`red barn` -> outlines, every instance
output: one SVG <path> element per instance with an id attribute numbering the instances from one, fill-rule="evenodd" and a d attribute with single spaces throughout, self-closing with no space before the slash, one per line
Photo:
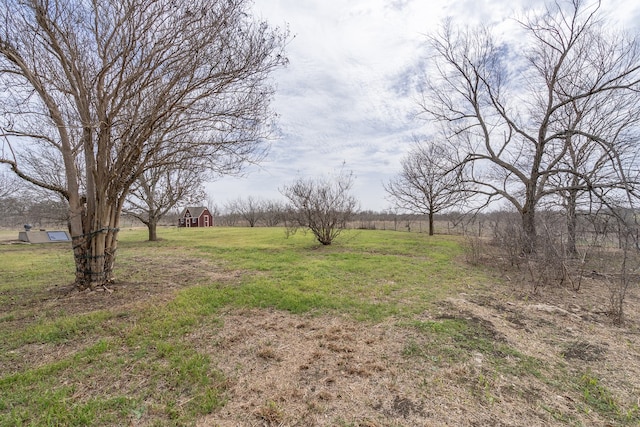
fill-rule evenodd
<path id="1" fill-rule="evenodd" d="M 186 207 L 182 212 L 178 220 L 178 227 L 210 227 L 214 225 L 213 217 L 207 207 Z"/>

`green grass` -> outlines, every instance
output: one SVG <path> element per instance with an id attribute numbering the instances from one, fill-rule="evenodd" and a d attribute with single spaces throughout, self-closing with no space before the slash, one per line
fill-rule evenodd
<path id="1" fill-rule="evenodd" d="M 630 408 L 622 408 L 610 390 L 591 372 L 586 372 L 575 381 L 576 386 L 581 393 L 585 405 L 584 409 L 588 411 L 593 410 L 606 418 L 615 420 L 620 425 L 640 425 L 640 408 L 637 403 Z"/>
<path id="2" fill-rule="evenodd" d="M 313 311 L 324 312 L 339 310 L 363 319 L 378 320 L 391 315 L 407 315 L 425 310 L 433 301 L 458 290 L 467 284 L 478 280 L 481 275 L 451 261 L 461 253 L 458 244 L 446 238 L 419 236 L 393 232 L 350 232 L 332 246 L 316 246 L 310 236 L 298 235 L 285 239 L 283 230 L 255 229 L 250 234 L 238 233 L 233 230 L 222 230 L 215 240 L 224 243 L 217 245 L 195 239 L 194 244 L 202 256 L 224 262 L 226 268 L 246 271 L 240 286 L 226 287 L 218 289 L 194 289 L 187 292 L 196 293 L 201 304 L 217 308 L 221 303 L 250 307 L 272 307 L 297 313 Z M 195 299 L 190 295 L 184 295 L 187 300 Z"/>
<path id="3" fill-rule="evenodd" d="M 172 293 L 162 298 L 146 300 L 146 292 L 130 304 L 84 308 L 72 297 L 64 297 L 51 291 L 71 284 L 74 270 L 71 248 L 61 245 L 0 245 L 0 426 L 29 425 L 189 425 L 224 405 L 229 381 L 189 336 L 204 329 L 213 336 L 221 325 L 220 312 L 230 308 L 268 308 L 315 315 L 345 315 L 367 323 L 393 318 L 401 328 L 417 331 L 416 339 L 405 344 L 404 358 L 419 357 L 436 368 L 457 363 L 466 363 L 476 352 L 482 355 L 489 369 L 469 378 L 467 386 L 489 405 L 494 399 L 493 381 L 494 375 L 544 377 L 545 364 L 512 348 L 487 324 L 475 318 L 449 317 L 432 320 L 414 320 L 441 300 L 469 288 L 478 289 L 490 282 L 483 271 L 458 261 L 463 257 L 459 238 L 387 231 L 347 231 L 331 246 L 317 245 L 311 235 L 297 234 L 286 239 L 283 228 L 245 228 L 173 229 L 160 230 L 160 242 L 146 242 L 146 229 L 121 231 L 115 275 L 131 286 L 122 292 L 144 285 L 153 295 L 155 287 L 170 287 Z M 582 392 L 585 408 L 601 413 L 605 418 L 628 424 L 638 420 L 638 408 L 623 409 L 596 378 L 589 377 L 570 383 Z M 266 401 L 262 418 L 279 417 L 278 406 Z M 556 419 L 571 418 L 551 407 L 547 411 Z"/>
<path id="4" fill-rule="evenodd" d="M 454 262 L 460 251 L 457 241 L 446 238 L 386 231 L 348 231 L 330 247 L 318 246 L 310 235 L 298 234 L 287 239 L 283 229 L 214 228 L 207 230 L 161 230 L 159 242 L 146 242 L 146 230 L 122 230 L 115 273 L 130 283 L 159 284 L 163 281 L 188 283 L 169 300 L 160 304 L 139 304 L 131 308 L 76 309 L 52 302 L 52 289 L 68 286 L 73 280 L 72 250 L 64 245 L 0 245 L 0 367 L 0 425 L 110 425 L 148 420 L 161 425 L 185 425 L 225 404 L 226 380 L 209 358 L 184 339 L 194 329 L 220 327 L 217 315 L 221 307 L 274 308 L 294 313 L 345 314 L 375 322 L 390 316 L 407 316 L 424 311 L 435 301 L 456 292 L 468 284 L 483 280 L 482 274 Z M 23 357 L 43 353 L 42 363 L 23 364 Z M 219 280 L 209 279 L 204 268 L 222 272 Z M 181 270 L 182 265 L 200 262 L 193 270 Z"/>
<path id="5" fill-rule="evenodd" d="M 540 360 L 526 355 L 508 345 L 499 337 L 495 335 L 495 331 L 485 323 L 474 318 L 455 317 L 429 321 L 411 321 L 408 326 L 419 330 L 423 336 L 420 342 L 412 341 L 405 347 L 404 355 L 410 357 L 414 356 L 426 358 L 438 365 L 449 365 L 470 359 L 475 352 L 481 354 L 484 362 L 489 364 L 496 373 L 517 376 L 530 375 L 534 377 L 542 377 L 541 370 L 545 366 Z"/>
<path id="6" fill-rule="evenodd" d="M 74 269 L 72 253 L 69 245 L 60 243 L 45 245 L 6 245 L 0 246 L 0 252 L 2 259 L 0 266 L 0 292 L 8 290 L 31 290 L 35 287 L 48 284 L 54 285 L 59 283 L 59 278 L 67 276 L 72 278 Z"/>

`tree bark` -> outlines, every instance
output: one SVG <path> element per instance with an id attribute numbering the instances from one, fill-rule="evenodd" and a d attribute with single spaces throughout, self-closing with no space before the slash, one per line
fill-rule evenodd
<path id="1" fill-rule="evenodd" d="M 434 214 L 431 210 L 428 215 L 429 227 L 429 235 L 432 236 L 434 235 Z"/>
<path id="2" fill-rule="evenodd" d="M 104 285 L 114 280 L 113 269 L 115 263 L 117 247 L 117 238 L 119 230 L 119 209 L 120 203 L 116 202 L 112 204 L 106 203 L 101 203 L 94 213 L 94 220 L 90 222 L 85 209 L 80 217 L 84 226 L 82 234 L 72 234 L 73 245 L 76 268 L 76 285 L 80 290 L 91 289 Z"/>
<path id="3" fill-rule="evenodd" d="M 577 211 L 576 213 L 577 196 L 578 190 L 569 190 L 567 200 L 567 209 L 566 213 L 567 227 L 567 254 L 574 257 L 577 253 L 576 237 L 577 221 Z"/>
<path id="4" fill-rule="evenodd" d="M 148 223 L 147 222 L 148 232 L 148 240 L 151 241 L 157 241 L 157 219 L 153 218 L 150 217 Z"/>
<path id="5" fill-rule="evenodd" d="M 534 192 L 533 188 L 528 188 L 525 203 L 521 211 L 523 233 L 522 252 L 525 254 L 532 254 L 536 252 L 537 238 L 537 234 L 535 220 L 535 213 L 536 201 L 534 196 L 529 194 Z"/>

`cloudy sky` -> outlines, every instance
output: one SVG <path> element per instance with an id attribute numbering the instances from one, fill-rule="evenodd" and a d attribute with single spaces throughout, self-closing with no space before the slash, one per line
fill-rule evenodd
<path id="1" fill-rule="evenodd" d="M 411 91 L 411 82 L 418 74 L 425 55 L 424 43 L 425 34 L 436 30 L 442 19 L 449 17 L 464 25 L 483 23 L 495 24 L 505 33 L 516 25 L 511 18 L 528 8 L 544 6 L 541 0 L 255 0 L 254 9 L 256 16 L 267 21 L 273 26 L 288 26 L 293 37 L 287 49 L 290 66 L 273 74 L 278 89 L 272 106 L 278 115 L 277 139 L 272 140 L 270 154 L 260 165 L 247 168 L 243 177 L 226 177 L 208 185 L 207 190 L 216 205 L 223 207 L 227 201 L 250 196 L 265 199 L 282 199 L 279 189 L 300 177 L 326 176 L 337 171 L 343 165 L 355 174 L 354 195 L 360 200 L 361 208 L 381 211 L 390 207 L 382 185 L 399 172 L 401 160 L 408 150 L 415 135 L 429 134 L 429 125 L 416 116 L 416 94 Z M 640 4 L 635 0 L 603 0 L 603 8 L 627 27 L 637 26 L 640 21 Z"/>

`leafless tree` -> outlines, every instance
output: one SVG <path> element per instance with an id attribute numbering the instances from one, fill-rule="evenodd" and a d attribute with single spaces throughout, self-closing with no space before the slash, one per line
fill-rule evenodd
<path id="1" fill-rule="evenodd" d="M 0 170 L 0 199 L 4 199 L 9 197 L 19 190 L 20 185 L 19 184 L 19 180 L 12 175 L 5 171 Z"/>
<path id="2" fill-rule="evenodd" d="M 462 169 L 455 166 L 457 162 L 453 162 L 450 146 L 433 142 L 418 142 L 402 161 L 402 170 L 398 176 L 387 183 L 385 189 L 392 201 L 399 208 L 417 214 L 427 215 L 429 223 L 429 235 L 434 235 L 434 215 L 454 207 L 461 208 L 467 199 L 469 194 L 462 178 Z"/>
<path id="3" fill-rule="evenodd" d="M 269 200 L 264 202 L 263 217 L 264 222 L 265 226 L 269 227 L 273 227 L 277 226 L 283 222 L 286 212 L 286 207 L 282 201 L 276 200 Z"/>
<path id="4" fill-rule="evenodd" d="M 246 221 L 250 227 L 254 227 L 262 220 L 264 216 L 265 202 L 252 196 L 249 196 L 245 199 L 240 197 L 227 203 L 226 210 L 229 214 L 235 214 Z"/>
<path id="5" fill-rule="evenodd" d="M 637 141 L 640 136 L 638 121 L 640 114 L 640 98 L 631 91 L 621 94 L 613 91 L 596 94 L 583 100 L 576 100 L 564 106 L 563 112 L 558 114 L 566 129 L 565 144 L 565 155 L 558 163 L 558 172 L 549 176 L 550 189 L 556 188 L 566 214 L 567 232 L 566 250 L 571 257 L 577 255 L 576 236 L 578 208 L 587 213 L 593 212 L 593 200 L 605 197 L 611 192 L 615 193 L 628 190 L 632 194 L 637 192 L 639 170 L 637 148 Z"/>
<path id="6" fill-rule="evenodd" d="M 299 226 L 310 230 L 322 245 L 330 245 L 333 241 L 346 227 L 348 222 L 357 210 L 358 201 L 350 192 L 353 185 L 353 174 L 341 171 L 336 177 L 309 179 L 301 178 L 284 188 L 281 192 L 289 200 L 289 209 L 291 217 L 288 225 L 294 233 Z"/>
<path id="7" fill-rule="evenodd" d="M 637 282 L 639 261 L 638 242 L 640 231 L 636 210 L 621 206 L 615 207 L 610 206 L 604 209 L 596 215 L 592 215 L 591 219 L 593 224 L 594 242 L 589 248 L 590 252 L 588 256 L 589 266 L 588 271 L 591 278 L 603 288 L 609 288 L 609 314 L 614 324 L 622 324 L 624 320 L 624 314 L 625 302 L 629 292 Z M 618 246 L 617 250 L 612 247 L 610 238 L 613 237 Z M 608 241 L 608 245 L 602 244 Z"/>
<path id="8" fill-rule="evenodd" d="M 591 145 L 608 154 L 609 168 L 616 168 L 616 140 L 611 138 L 616 132 L 602 132 L 603 128 L 594 124 L 598 120 L 611 121 L 613 127 L 638 120 L 637 95 L 640 85 L 640 46 L 638 39 L 612 30 L 613 25 L 600 16 L 600 2 L 588 4 L 582 0 L 555 2 L 541 14 L 533 14 L 520 21 L 522 32 L 515 41 L 498 42 L 489 29 L 458 29 L 450 22 L 445 23 L 441 32 L 429 38 L 433 54 L 433 72 L 429 76 L 422 103 L 425 113 L 441 124 L 449 139 L 455 141 L 471 172 L 471 179 L 478 187 L 477 192 L 491 198 L 499 197 L 508 200 L 520 214 L 525 238 L 523 252 L 534 252 L 536 245 L 536 206 L 544 198 L 564 189 L 551 185 L 551 178 L 562 172 L 574 173 L 563 164 L 572 142 L 580 135 L 583 144 Z M 566 183 L 564 190 L 589 189 L 583 184 Z M 597 181 L 587 185 L 606 187 L 612 183 Z M 592 169 L 597 162 L 593 160 L 587 163 Z"/>
<path id="9" fill-rule="evenodd" d="M 123 213 L 133 216 L 147 226 L 149 241 L 157 241 L 157 226 L 159 221 L 173 209 L 178 206 L 192 206 L 199 203 L 206 198 L 202 180 L 206 178 L 205 171 L 192 163 L 177 163 L 149 169 L 139 176 L 132 186 L 126 199 L 123 209 Z"/>
<path id="10" fill-rule="evenodd" d="M 221 208 L 215 203 L 215 199 L 209 193 L 205 193 L 204 198 L 207 207 L 214 218 L 214 222 L 221 214 Z"/>
<path id="11" fill-rule="evenodd" d="M 286 63 L 283 51 L 288 36 L 285 32 L 255 21 L 248 12 L 249 0 L 127 0 L 120 2 L 105 0 L 5 0 L 0 5 L 0 89 L 3 101 L 0 105 L 0 127 L 4 136 L 1 163 L 7 164 L 21 178 L 62 195 L 69 203 L 69 222 L 76 265 L 76 283 L 79 288 L 100 286 L 112 279 L 120 215 L 129 188 L 147 169 L 186 158 L 200 157 L 209 161 L 209 167 L 223 173 L 259 158 L 264 154 L 263 138 L 268 132 L 267 124 L 272 116 L 269 107 L 273 89 L 268 80 L 270 72 Z M 42 179 L 43 170 L 63 171 L 59 181 Z"/>
<path id="12" fill-rule="evenodd" d="M 12 193 L 7 192 L 5 197 L 0 197 L 0 226 L 13 227 L 22 226 L 28 224 L 41 228 L 54 226 L 56 227 L 63 226 L 67 223 L 68 215 L 68 204 L 58 196 L 49 192 L 41 191 L 28 183 L 17 180 L 14 183 L 10 178 L 9 182 Z"/>

